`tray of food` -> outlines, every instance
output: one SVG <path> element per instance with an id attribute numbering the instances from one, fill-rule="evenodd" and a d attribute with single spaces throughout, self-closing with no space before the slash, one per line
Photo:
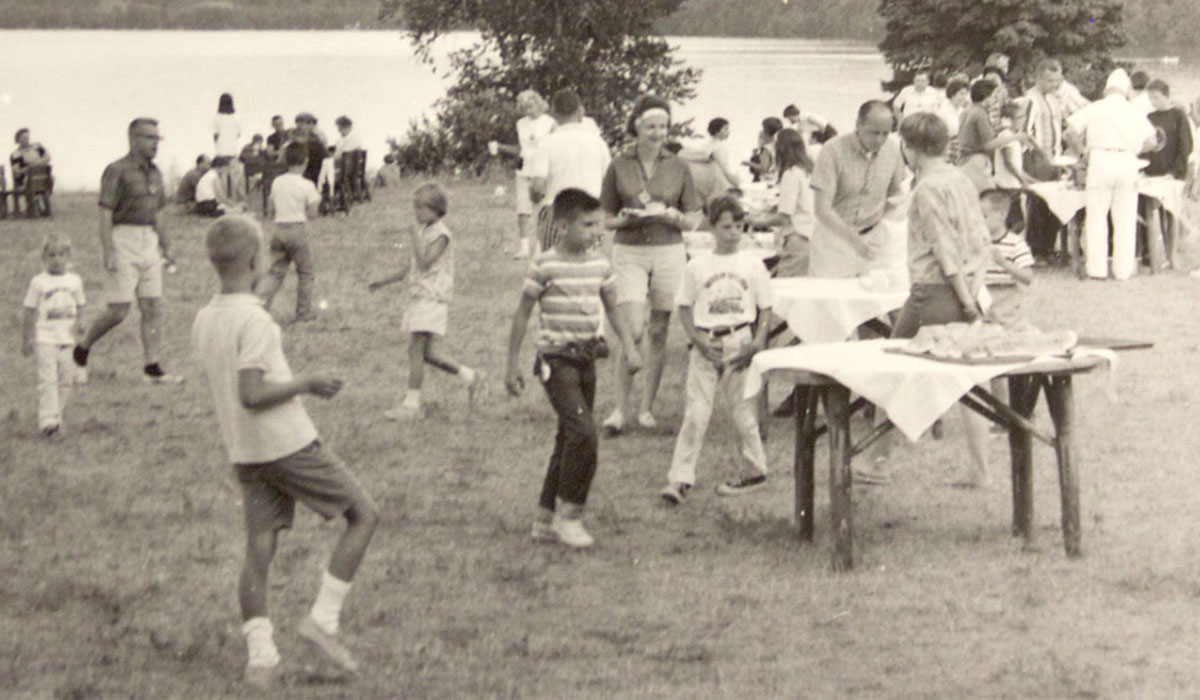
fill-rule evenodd
<path id="1" fill-rule="evenodd" d="M 1005 364 L 1027 362 L 1040 357 L 1068 357 L 1078 344 L 1078 337 L 1072 330 L 1047 332 L 1033 329 L 1010 330 L 993 323 L 951 323 L 925 326 L 903 347 L 889 349 L 884 352 L 914 356 L 939 361 L 963 364 Z"/>

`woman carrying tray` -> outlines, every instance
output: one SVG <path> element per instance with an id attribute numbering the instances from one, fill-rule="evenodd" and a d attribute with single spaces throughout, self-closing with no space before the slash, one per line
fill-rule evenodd
<path id="1" fill-rule="evenodd" d="M 915 176 L 908 222 L 908 265 L 912 287 L 892 334 L 891 338 L 913 338 L 921 326 L 979 320 L 983 314 L 979 299 L 990 258 L 990 238 L 978 199 L 978 192 L 968 176 L 945 160 L 949 136 L 945 123 L 935 114 L 917 113 L 906 118 L 900 125 L 902 155 Z M 987 421 L 961 406 L 974 468 L 961 485 L 974 488 L 989 484 L 987 465 Z M 877 458 L 873 470 L 856 473 L 855 480 L 865 483 L 881 483 L 888 480 L 883 468 L 888 450 L 885 446 L 885 454 Z"/>

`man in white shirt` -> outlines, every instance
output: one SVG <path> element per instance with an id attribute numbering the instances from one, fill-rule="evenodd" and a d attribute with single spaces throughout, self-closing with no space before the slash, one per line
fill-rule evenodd
<path id="1" fill-rule="evenodd" d="M 930 87 L 930 79 L 929 72 L 924 69 L 915 73 L 912 84 L 902 89 L 896 97 L 893 103 L 893 108 L 896 112 L 900 121 L 909 115 L 924 112 L 938 114 L 942 107 L 945 97 L 940 91 Z"/>
<path id="2" fill-rule="evenodd" d="M 557 124 L 554 130 L 542 140 L 541 145 L 526 164 L 531 179 L 531 199 L 540 206 L 537 219 L 537 232 L 541 250 L 548 250 L 557 238 L 549 206 L 560 191 L 571 188 L 579 189 L 595 197 L 599 197 L 604 176 L 611 160 L 610 150 L 595 127 L 584 122 L 584 110 L 578 94 L 574 90 L 564 89 L 555 93 L 551 101 L 552 112 Z"/>
<path id="3" fill-rule="evenodd" d="M 1068 130 L 1063 137 L 1075 151 L 1087 153 L 1085 246 L 1087 273 L 1089 277 L 1103 279 L 1108 276 L 1107 218 L 1111 210 L 1113 226 L 1112 276 L 1119 280 L 1129 279 L 1136 271 L 1135 246 L 1136 242 L 1138 154 L 1155 145 L 1155 129 L 1146 116 L 1129 102 L 1130 80 L 1124 69 L 1116 69 L 1108 78 L 1102 99 L 1080 110 L 1067 119 Z"/>
<path id="4" fill-rule="evenodd" d="M 341 137 L 336 141 L 334 159 L 338 159 L 346 152 L 358 150 L 364 150 L 362 142 L 358 134 L 352 133 L 353 123 L 351 119 L 344 115 L 338 117 L 335 122 Z"/>

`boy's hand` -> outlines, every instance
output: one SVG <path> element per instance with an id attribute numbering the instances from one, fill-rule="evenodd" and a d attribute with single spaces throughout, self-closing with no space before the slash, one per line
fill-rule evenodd
<path id="1" fill-rule="evenodd" d="M 34 341 L 27 339 L 23 341 L 22 348 L 22 353 L 24 357 L 30 357 L 34 352 Z"/>
<path id="2" fill-rule="evenodd" d="M 757 344 L 753 339 L 744 344 L 737 355 L 729 360 L 727 365 L 735 371 L 741 371 L 747 368 L 750 364 L 753 358 L 761 348 Z"/>
<path id="3" fill-rule="evenodd" d="M 698 333 L 692 340 L 693 344 L 705 359 L 715 363 L 722 360 L 723 350 L 721 344 L 704 333 Z"/>
<path id="4" fill-rule="evenodd" d="M 310 393 L 326 399 L 331 398 L 339 392 L 343 385 L 342 380 L 329 375 L 317 375 L 308 379 L 308 393 Z"/>
<path id="5" fill-rule="evenodd" d="M 523 392 L 524 386 L 524 380 L 520 372 L 516 367 L 511 366 L 506 370 L 505 383 L 506 389 L 511 396 L 518 396 Z"/>

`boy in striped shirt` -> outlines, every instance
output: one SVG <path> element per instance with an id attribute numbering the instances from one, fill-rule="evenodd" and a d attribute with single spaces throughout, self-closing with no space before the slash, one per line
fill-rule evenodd
<path id="1" fill-rule="evenodd" d="M 532 529 L 533 540 L 543 541 L 556 540 L 575 549 L 589 547 L 595 542 L 580 520 L 597 464 L 598 435 L 593 413 L 596 382 L 595 359 L 607 355 L 601 331 L 605 312 L 624 346 L 631 373 L 641 367 L 641 356 L 623 317 L 616 313 L 615 277 L 610 262 L 593 248 L 604 229 L 601 202 L 584 191 L 572 188 L 561 191 L 553 201 L 553 217 L 562 234 L 552 248 L 537 256 L 530 267 L 511 328 L 505 385 L 510 394 L 519 396 L 525 385 L 518 365 L 520 347 L 535 303 L 539 305 L 536 360 L 533 368 L 558 416 L 558 429 Z"/>
<path id="2" fill-rule="evenodd" d="M 991 319 L 1009 328 L 1026 325 L 1022 307 L 1025 293 L 1024 288 L 1033 282 L 1033 256 L 1021 233 L 1008 230 L 1006 220 L 1013 197 L 1009 192 L 999 189 L 989 189 L 982 192 L 980 196 L 982 210 L 992 243 L 991 258 L 985 277 L 985 283 L 993 302 L 987 314 Z"/>

